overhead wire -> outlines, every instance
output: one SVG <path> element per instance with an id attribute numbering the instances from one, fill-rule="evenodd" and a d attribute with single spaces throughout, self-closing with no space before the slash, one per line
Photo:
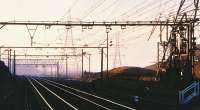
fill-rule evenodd
<path id="1" fill-rule="evenodd" d="M 120 0 L 114 0 L 113 2 L 106 7 L 103 8 L 105 9 L 103 9 L 99 12 L 95 14 L 92 15 L 95 17 L 97 17 L 101 15 L 101 14 L 107 12 L 105 11 L 109 11 L 107 10 L 117 4 Z"/>
<path id="2" fill-rule="evenodd" d="M 191 6 L 191 4 L 185 8 L 186 9 L 190 6 Z M 153 33 L 149 34 L 152 35 L 152 34 Z M 163 27 L 162 30 L 164 29 Z M 155 30 L 154 28 L 153 30 Z"/>
<path id="3" fill-rule="evenodd" d="M 88 9 L 80 18 L 82 20 L 84 20 L 86 18 L 99 7 L 107 0 L 100 0 L 97 2 Z"/>
<path id="4" fill-rule="evenodd" d="M 151 2 L 147 5 L 152 4 L 152 2 Z"/>
<path id="5" fill-rule="evenodd" d="M 126 11 L 125 12 L 120 14 L 121 15 L 119 15 L 114 18 L 118 18 L 122 20 L 127 20 L 125 19 L 131 15 L 128 13 L 133 13 L 134 14 L 140 12 L 141 9 L 145 8 L 153 3 L 146 0 L 144 0 L 134 6 L 130 8 Z M 116 9 L 115 11 L 117 11 Z"/>
<path id="6" fill-rule="evenodd" d="M 148 5 L 151 4 L 150 2 Z M 124 14 L 126 14 L 125 12 Z"/>
<path id="7" fill-rule="evenodd" d="M 133 13 L 132 15 L 127 16 L 127 18 L 133 18 L 142 17 L 143 14 L 144 16 L 144 13 L 148 11 L 149 12 L 151 12 L 153 10 L 154 11 L 160 4 L 158 3 L 152 3 L 152 5 L 145 8 L 140 9 L 137 13 Z M 168 1 L 165 1 L 161 3 L 162 5 L 166 5 L 172 1 L 170 0 L 166 0 Z M 149 15 L 149 17 L 150 17 L 150 16 Z"/>
<path id="8" fill-rule="evenodd" d="M 80 0 L 75 0 L 72 4 L 67 10 L 63 16 L 61 17 L 59 21 L 63 21 L 68 14 L 71 13 L 71 12 L 78 2 Z"/>
<path id="9" fill-rule="evenodd" d="M 167 1 L 163 4 L 166 4 L 166 2 L 170 3 L 168 2 L 170 1 Z M 149 34 L 152 35 L 154 33 Z M 161 5 L 160 3 L 159 5 Z M 154 28 L 153 30 L 155 30 Z M 152 31 L 151 30 L 151 32 L 152 32 Z"/>

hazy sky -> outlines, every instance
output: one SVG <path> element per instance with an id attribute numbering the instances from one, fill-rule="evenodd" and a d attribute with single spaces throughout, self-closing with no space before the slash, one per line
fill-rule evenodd
<path id="1" fill-rule="evenodd" d="M 0 21 L 14 21 L 12 20 L 21 21 L 55 21 L 59 20 L 64 21 L 70 20 L 75 21 L 120 21 L 142 21 L 156 20 L 160 17 L 161 20 L 165 20 L 170 17 L 176 14 L 176 11 L 179 5 L 180 0 L 0 0 L 1 5 L 0 10 Z M 122 66 L 141 66 L 143 67 L 152 64 L 156 62 L 157 49 L 156 49 L 158 38 L 158 33 L 156 32 L 153 34 L 151 39 L 148 42 L 147 40 L 153 27 L 127 27 L 127 29 L 122 31 L 119 26 L 118 28 L 112 28 L 112 30 L 109 34 L 109 41 L 112 41 L 112 46 L 109 51 L 110 52 L 109 57 L 110 55 L 109 64 L 111 69 L 114 65 L 114 59 L 119 58 L 119 54 L 121 56 Z M 71 46 L 72 36 L 73 38 L 73 42 L 75 46 L 81 46 L 85 45 L 92 46 L 98 46 L 101 44 L 105 45 L 106 42 L 104 42 L 106 38 L 105 28 L 99 27 L 95 27 L 91 30 L 82 30 L 81 27 L 73 27 L 69 32 L 63 27 L 52 27 L 46 30 L 44 26 L 39 26 L 36 33 L 34 37 L 35 46 Z M 0 32 L 0 45 L 9 46 L 30 46 L 30 37 L 26 28 L 26 26 L 5 26 Z M 84 50 L 92 54 L 91 60 L 92 68 L 94 71 L 99 68 L 100 61 L 99 50 Z M 42 52 L 46 54 L 54 53 L 58 54 L 62 54 L 64 50 L 18 50 L 18 53 L 34 53 Z M 183 8 L 186 10 L 193 8 L 192 0 L 187 0 Z M 36 28 L 33 26 L 27 26 L 30 28 Z M 80 53 L 80 50 L 77 50 L 77 53 Z M 116 65 L 119 66 L 119 63 L 116 62 Z M 119 47 L 115 45 L 120 45 L 120 49 Z M 87 63 L 87 57 L 85 61 Z M 67 50 L 71 52 L 71 50 Z"/>

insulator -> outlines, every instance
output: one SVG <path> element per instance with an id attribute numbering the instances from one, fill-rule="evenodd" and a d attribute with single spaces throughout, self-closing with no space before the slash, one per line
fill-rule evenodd
<path id="1" fill-rule="evenodd" d="M 126 25 L 122 25 L 121 27 L 122 31 L 124 29 L 126 29 Z"/>
<path id="2" fill-rule="evenodd" d="M 66 29 L 71 29 L 71 26 L 67 25 L 66 24 Z"/>
<path id="3" fill-rule="evenodd" d="M 50 29 L 51 26 L 49 25 L 45 25 L 45 29 Z"/>
<path id="4" fill-rule="evenodd" d="M 106 32 L 110 32 L 108 31 L 112 30 L 111 26 L 107 25 L 109 26 L 106 26 Z"/>
<path id="5" fill-rule="evenodd" d="M 88 26 L 88 29 L 92 29 L 94 27 L 92 26 Z"/>
<path id="6" fill-rule="evenodd" d="M 86 26 L 82 26 L 82 29 L 87 29 L 87 27 Z"/>

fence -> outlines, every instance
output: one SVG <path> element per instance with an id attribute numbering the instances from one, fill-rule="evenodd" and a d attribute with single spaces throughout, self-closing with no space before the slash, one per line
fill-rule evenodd
<path id="1" fill-rule="evenodd" d="M 199 81 L 194 81 L 193 83 L 188 86 L 184 89 L 180 91 L 179 92 L 179 104 L 186 104 L 190 102 L 193 98 L 200 95 L 199 90 L 200 85 Z"/>

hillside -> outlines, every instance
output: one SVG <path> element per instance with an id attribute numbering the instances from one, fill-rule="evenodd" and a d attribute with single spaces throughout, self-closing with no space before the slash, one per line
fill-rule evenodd
<path id="1" fill-rule="evenodd" d="M 123 66 L 124 67 L 120 67 L 114 68 L 110 70 L 109 71 L 108 77 L 111 79 L 123 79 L 130 80 L 128 79 L 135 80 L 141 80 L 150 81 L 155 80 L 156 72 L 152 70 L 144 68 L 137 67 L 133 67 Z M 88 72 L 84 73 L 83 81 L 84 80 L 89 81 L 99 79 L 101 75 L 99 74 L 101 73 L 89 73 Z M 106 71 L 104 71 L 104 75 L 102 76 L 106 77 L 107 75 L 106 76 Z"/>
<path id="2" fill-rule="evenodd" d="M 153 64 L 145 67 L 145 68 L 150 70 L 157 71 L 158 70 L 157 63 L 155 64 Z"/>
<path id="3" fill-rule="evenodd" d="M 138 67 L 117 67 L 119 68 L 115 68 L 109 71 L 109 77 L 112 78 L 124 79 L 128 79 L 143 80 L 154 80 L 156 75 L 156 72 L 152 70 L 147 69 Z"/>

